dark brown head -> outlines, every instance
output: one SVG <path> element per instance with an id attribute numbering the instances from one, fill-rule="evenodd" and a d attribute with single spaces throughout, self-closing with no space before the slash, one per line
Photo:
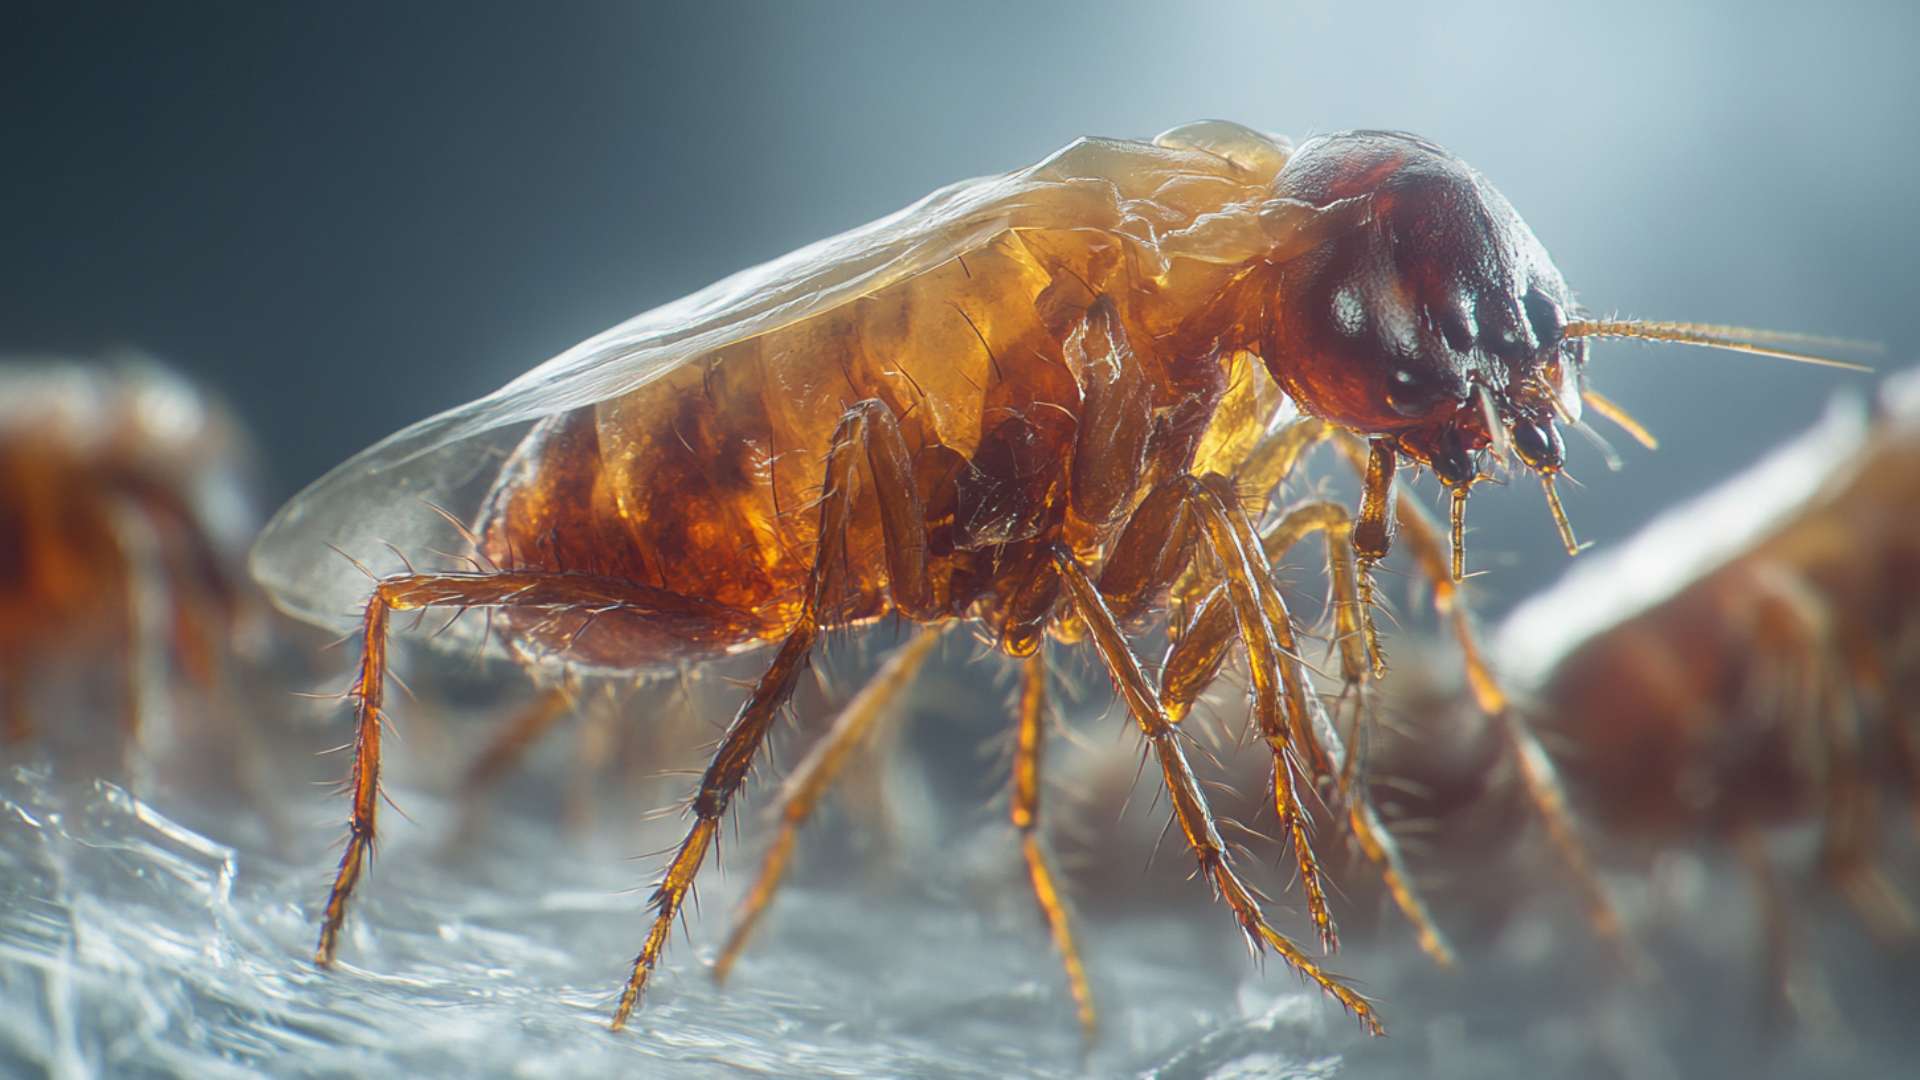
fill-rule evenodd
<path id="1" fill-rule="evenodd" d="M 1356 222 L 1283 266 L 1265 354 L 1276 378 L 1305 409 L 1357 432 L 1393 439 L 1402 453 L 1428 466 L 1450 487 L 1472 482 L 1476 451 L 1507 441 L 1530 468 L 1550 474 L 1561 466 L 1565 453 L 1556 418 L 1578 421 L 1585 342 L 1565 336 L 1572 304 L 1567 286 L 1544 249 L 1503 196 L 1474 170 L 1436 145 L 1406 134 L 1360 131 L 1314 138 L 1301 145 L 1275 180 L 1275 195 L 1324 208 L 1345 200 L 1365 200 Z"/>
<path id="2" fill-rule="evenodd" d="M 1561 424 L 1600 440 L 1581 422 L 1582 399 L 1651 447 L 1653 439 L 1628 416 L 1584 385 L 1588 337 L 1628 337 L 1713 347 L 1861 370 L 1860 366 L 1803 352 L 1789 345 L 1871 350 L 1868 343 L 1727 326 L 1578 317 L 1566 283 L 1540 243 L 1505 198 L 1472 168 L 1431 142 L 1403 133 L 1358 131 L 1313 138 L 1300 146 L 1272 181 L 1275 200 L 1324 212 L 1332 227 L 1312 245 L 1277 262 L 1262 353 L 1274 377 L 1304 410 L 1369 438 L 1388 440 L 1402 455 L 1429 467 L 1453 492 L 1453 532 L 1459 537 L 1466 492 L 1479 475 L 1481 452 L 1491 447 L 1504 462 L 1509 447 L 1539 478 L 1568 552 L 1579 550 L 1552 483 L 1566 462 Z"/>

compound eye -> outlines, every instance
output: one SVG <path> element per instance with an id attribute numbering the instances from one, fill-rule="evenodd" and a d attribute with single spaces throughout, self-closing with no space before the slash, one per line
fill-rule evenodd
<path id="1" fill-rule="evenodd" d="M 1522 419 L 1513 426 L 1512 435 L 1514 449 L 1525 464 L 1536 471 L 1558 469 L 1563 462 L 1564 446 L 1551 425 L 1541 426 Z"/>
<path id="2" fill-rule="evenodd" d="M 1432 312 L 1433 320 L 1449 347 L 1458 353 L 1469 353 L 1474 347 L 1478 332 L 1478 327 L 1474 320 L 1470 298 L 1461 297 L 1454 303 L 1439 305 Z"/>
<path id="3" fill-rule="evenodd" d="M 1565 328 L 1565 316 L 1560 306 L 1537 287 L 1528 291 L 1522 300 L 1528 321 L 1542 349 L 1552 346 L 1560 341 Z"/>
<path id="4" fill-rule="evenodd" d="M 1387 404 L 1402 417 L 1415 418 L 1427 415 L 1441 402 L 1451 397 L 1444 386 L 1409 369 L 1399 368 L 1389 373 L 1386 397 Z"/>

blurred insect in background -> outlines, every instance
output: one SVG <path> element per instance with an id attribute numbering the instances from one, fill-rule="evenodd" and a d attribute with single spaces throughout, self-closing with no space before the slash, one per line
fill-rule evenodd
<path id="1" fill-rule="evenodd" d="M 121 757 L 138 743 L 149 714 L 189 687 L 201 698 L 193 708 L 201 715 L 261 612 L 249 612 L 240 564 L 256 519 L 247 498 L 246 442 L 225 410 L 173 375 L 148 362 L 111 366 L 41 363 L 0 365 L 0 707 L 6 744 L 67 737 L 115 748 L 105 760 Z M 74 706 L 102 692 L 118 696 L 121 737 L 90 730 L 73 718 L 99 712 Z"/>
<path id="2" fill-rule="evenodd" d="M 284 609 L 315 622 L 362 630 L 349 840 L 324 912 L 316 961 L 330 963 L 375 838 L 389 625 L 394 612 L 487 609 L 486 639 L 529 663 L 632 673 L 772 646 L 773 658 L 720 743 L 691 803 L 692 824 L 652 895 L 653 919 L 613 1016 L 618 1029 L 638 1004 L 730 806 L 823 632 L 897 615 L 921 627 L 845 709 L 784 794 L 783 829 L 742 917 L 748 927 L 770 899 L 796 828 L 878 710 L 914 678 L 944 623 L 968 619 L 1024 669 L 1016 727 L 1013 815 L 1033 885 L 1088 1030 L 1095 1012 L 1038 826 L 1046 638 L 1090 642 L 1148 744 L 1185 844 L 1256 951 L 1271 949 L 1378 1033 L 1375 1008 L 1271 925 L 1238 873 L 1188 761 L 1167 697 L 1191 700 L 1237 643 L 1253 680 L 1252 726 L 1267 751 L 1274 803 L 1323 950 L 1338 943 L 1301 793 L 1314 781 L 1333 788 L 1346 757 L 1309 688 L 1296 631 L 1244 497 L 1278 482 L 1298 430 L 1277 424 L 1289 399 L 1313 424 L 1365 438 L 1362 505 L 1314 510 L 1335 552 L 1343 637 L 1360 641 L 1355 690 L 1383 666 L 1371 624 L 1370 569 L 1391 550 L 1395 477 L 1402 460 L 1431 469 L 1454 493 L 1455 532 L 1486 453 L 1514 454 L 1543 481 L 1557 523 L 1573 546 L 1552 485 L 1564 462 L 1559 426 L 1580 419 L 1588 338 L 1620 335 L 1768 350 L 1764 337 L 1691 326 L 1579 319 L 1560 273 L 1505 199 L 1464 163 L 1412 135 L 1353 131 L 1300 145 L 1213 121 L 1140 142 L 1084 139 L 1030 169 L 948 187 L 898 214 L 733 277 L 583 343 L 481 400 L 410 427 L 343 464 L 282 509 L 255 548 L 253 571 Z M 1447 954 L 1358 788 L 1348 784 L 1348 822 L 1437 956 Z M 1171 591 L 1188 612 L 1159 686 L 1145 675 L 1128 633 L 1160 614 Z M 421 572 L 409 560 L 434 551 L 467 553 L 456 569 Z M 1548 775 L 1538 805 L 1571 838 Z M 328 543 L 360 562 L 375 588 L 326 553 Z"/>
<path id="3" fill-rule="evenodd" d="M 1529 712 L 1565 751 L 1559 756 L 1586 814 L 1607 832 L 1654 848 L 1706 843 L 1737 851 L 1753 873 L 1769 938 L 1771 985 L 1784 996 L 1791 975 L 1787 944 L 1791 922 L 1766 836 L 1783 826 L 1818 825 L 1818 870 L 1878 937 L 1909 940 L 1917 929 L 1912 905 L 1879 866 L 1886 791 L 1920 796 L 1920 714 L 1911 705 L 1920 689 L 1920 388 L 1920 375 L 1908 373 L 1888 382 L 1871 412 L 1854 398 L 1837 399 L 1824 421 L 1735 480 L 1664 515 L 1635 538 L 1514 611 L 1494 649 L 1512 678 L 1530 690 Z"/>

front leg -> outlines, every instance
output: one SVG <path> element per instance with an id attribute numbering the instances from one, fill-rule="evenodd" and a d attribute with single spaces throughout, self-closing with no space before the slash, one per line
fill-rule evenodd
<path id="1" fill-rule="evenodd" d="M 1193 619 L 1177 645 L 1163 678 L 1173 703 L 1168 722 L 1181 716 L 1216 673 L 1235 635 L 1245 651 L 1254 686 L 1254 727 L 1273 755 L 1273 795 L 1277 815 L 1291 842 L 1311 916 L 1328 952 L 1337 947 L 1337 933 L 1328 908 L 1318 861 L 1311 848 L 1298 768 L 1301 760 L 1318 761 L 1326 756 L 1309 719 L 1310 688 L 1299 666 L 1291 617 L 1268 571 L 1251 528 L 1233 500 L 1226 478 L 1182 476 L 1161 484 L 1147 495 L 1115 542 L 1097 587 L 1106 616 L 1120 620 L 1106 603 L 1110 597 L 1128 614 L 1144 612 L 1193 564 L 1200 548 L 1209 552 L 1225 579 L 1195 610 Z M 1083 605 L 1074 605 L 1083 620 L 1090 616 Z"/>
<path id="2" fill-rule="evenodd" d="M 1198 869 L 1232 911 L 1253 949 L 1271 948 L 1299 972 L 1348 1009 L 1375 1036 L 1385 1033 L 1371 1002 L 1319 967 L 1303 950 L 1267 923 L 1255 893 L 1238 878 L 1204 795 L 1155 690 L 1144 675 L 1128 641 L 1083 566 L 1065 548 L 1056 548 L 1052 556 L 1069 599 L 1088 627 L 1089 635 L 1119 694 L 1134 717 L 1160 767 L 1175 820 L 1198 863 Z"/>
<path id="3" fill-rule="evenodd" d="M 1358 562 L 1357 576 L 1358 594 L 1362 610 L 1369 613 L 1363 624 L 1366 646 L 1376 678 L 1385 675 L 1385 660 L 1380 648 L 1374 621 L 1370 614 L 1373 609 L 1372 567 L 1385 559 L 1391 550 L 1395 519 L 1392 506 L 1398 452 L 1388 440 L 1374 439 L 1371 443 L 1364 475 L 1361 508 L 1352 528 L 1352 540 Z"/>

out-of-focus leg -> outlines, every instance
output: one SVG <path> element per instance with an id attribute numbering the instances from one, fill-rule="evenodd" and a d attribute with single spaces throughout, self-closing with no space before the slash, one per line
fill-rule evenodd
<path id="1" fill-rule="evenodd" d="M 918 627 L 909 642 L 891 655 L 869 682 L 839 712 L 826 734 L 816 742 L 785 782 L 780 796 L 778 832 L 766 853 L 754 885 L 743 902 L 712 971 L 715 982 L 724 982 L 780 886 L 799 831 L 853 754 L 874 732 L 877 726 L 910 687 L 940 637 L 937 627 Z"/>
<path id="2" fill-rule="evenodd" d="M 1517 713 L 1488 661 L 1473 616 L 1451 574 L 1449 556 L 1439 527 L 1410 493 L 1402 491 L 1395 508 L 1404 539 L 1418 570 L 1431 583 L 1435 610 L 1451 625 L 1461 653 L 1469 688 L 1480 710 L 1495 722 L 1512 754 L 1528 798 L 1539 814 L 1554 847 L 1584 899 L 1591 924 L 1601 936 L 1618 943 L 1621 958 L 1631 970 L 1644 967 L 1644 960 L 1628 939 L 1618 909 L 1593 866 L 1553 762 L 1538 739 Z M 1358 457 L 1357 447 L 1343 443 L 1350 457 Z"/>
<path id="3" fill-rule="evenodd" d="M 1041 792 L 1041 768 L 1046 731 L 1045 664 L 1044 649 L 1027 658 L 1023 663 L 1013 761 L 1011 819 L 1020 836 L 1022 852 L 1036 899 L 1061 958 L 1083 1033 L 1090 1039 L 1096 1030 L 1097 1018 L 1085 969 L 1075 942 L 1066 905 L 1039 831 Z"/>

